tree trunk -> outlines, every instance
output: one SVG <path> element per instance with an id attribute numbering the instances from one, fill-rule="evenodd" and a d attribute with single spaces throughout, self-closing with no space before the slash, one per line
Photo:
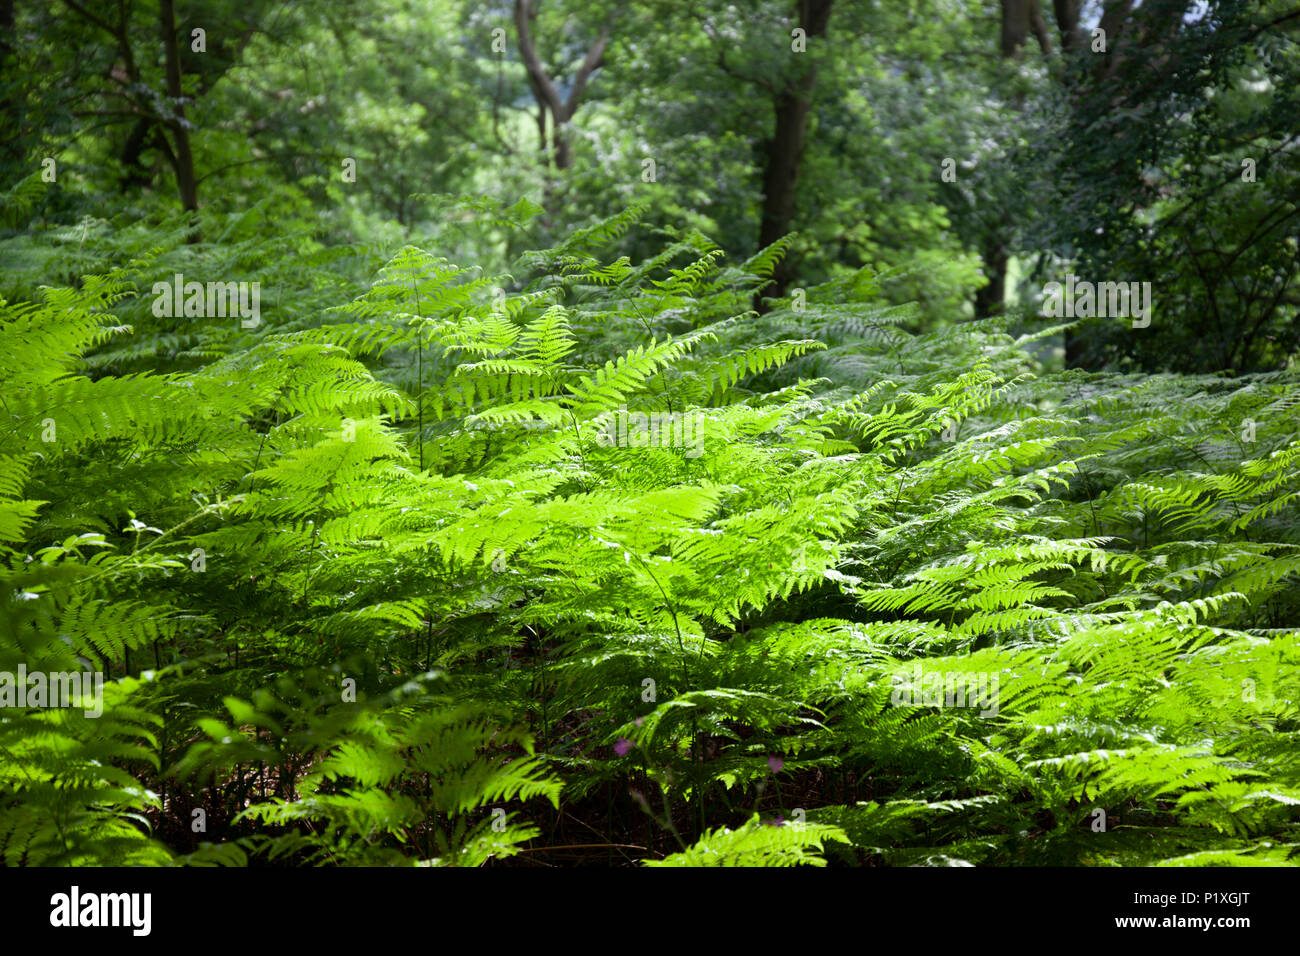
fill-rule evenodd
<path id="1" fill-rule="evenodd" d="M 797 80 L 784 86 L 774 98 L 775 126 L 774 134 L 767 147 L 762 189 L 763 196 L 758 246 L 764 249 L 789 233 L 796 207 L 797 187 L 817 67 L 810 63 Z M 825 37 L 834 0 L 800 0 L 798 13 L 799 25 L 808 37 Z M 781 297 L 791 278 L 791 267 L 784 257 L 774 270 L 771 283 L 760 293 L 760 297 Z"/>
<path id="2" fill-rule="evenodd" d="M 1051 53 L 1050 37 L 1046 22 L 1042 15 L 1039 0 L 1001 0 L 1001 53 L 1004 58 L 1018 58 L 1030 32 L 1032 31 L 1044 56 Z"/>
<path id="3" fill-rule="evenodd" d="M 976 319 L 985 318 L 1003 311 L 1005 302 L 1006 280 L 1009 257 L 1007 247 L 1010 237 L 1002 220 L 988 226 L 980 244 L 984 270 L 989 279 L 988 283 L 974 292 L 973 306 Z M 1052 47 L 1046 22 L 1042 15 L 1040 0 L 1001 0 L 1001 53 L 1004 58 L 1018 59 L 1031 31 L 1045 57 L 1051 53 Z M 1061 27 L 1064 45 L 1077 27 L 1077 0 L 1055 0 L 1055 7 Z M 1074 21 L 1069 20 L 1070 10 L 1074 9 Z M 1060 20 L 1064 12 L 1066 19 Z"/>
<path id="4" fill-rule="evenodd" d="M 988 284 L 976 290 L 974 302 L 975 317 L 979 319 L 1000 313 L 1005 306 L 1006 279 L 1008 263 L 1008 257 L 1005 245 L 1001 242 L 1000 237 L 994 236 L 986 246 L 982 254 L 985 271 L 990 275 Z"/>
<path id="5" fill-rule="evenodd" d="M 17 89 L 10 88 L 6 93 L 12 92 L 13 99 L 6 95 L 0 108 L 3 112 L 3 118 L 0 122 L 0 153 L 6 164 L 18 165 L 24 160 L 22 123 L 25 103 L 20 101 Z M 6 75 L 13 66 L 5 61 L 14 54 L 13 41 L 15 31 L 15 12 L 13 0 L 0 0 L 0 63 Z"/>
<path id="6" fill-rule="evenodd" d="M 763 182 L 763 203 L 759 242 L 759 247 L 766 247 L 787 234 L 794 215 L 797 182 L 805 139 L 807 116 L 810 106 L 806 95 L 812 85 L 810 80 L 800 83 L 798 91 L 783 91 L 774 102 L 775 133 L 768 145 Z"/>
<path id="7" fill-rule="evenodd" d="M 1079 25 L 1080 13 L 1080 0 L 1054 0 L 1054 10 L 1061 38 L 1063 51 L 1072 52 L 1082 47 L 1082 37 Z"/>
<path id="8" fill-rule="evenodd" d="M 562 99 L 553 79 L 547 71 L 535 49 L 530 22 L 536 15 L 530 0 L 514 0 L 514 18 L 520 51 L 534 95 L 538 101 L 551 115 L 551 134 L 554 163 L 557 169 L 564 170 L 572 165 L 572 152 L 568 137 L 568 125 L 579 105 L 592 72 L 603 65 L 605 52 L 609 39 L 609 28 L 605 27 L 589 49 L 575 76 L 572 88 L 567 99 Z M 544 139 L 544 120 L 538 124 Z"/>
<path id="9" fill-rule="evenodd" d="M 142 161 L 142 155 L 149 146 L 156 128 L 155 121 L 152 117 L 141 117 L 131 129 L 121 151 L 120 158 L 123 168 L 120 186 L 122 192 L 126 193 L 131 189 L 149 185 L 153 177 Z"/>
<path id="10" fill-rule="evenodd" d="M 552 135 L 555 166 L 557 170 L 564 170 L 572 167 L 572 150 L 568 138 L 567 124 L 557 124 L 553 126 Z"/>
<path id="11" fill-rule="evenodd" d="M 160 0 L 160 17 L 165 59 L 167 94 L 171 102 L 166 125 L 171 130 L 174 143 L 174 165 L 181 202 L 186 212 L 193 214 L 198 211 L 197 185 L 187 125 L 185 120 L 181 79 L 179 44 L 177 36 L 174 0 Z M 189 234 L 188 242 L 197 243 L 201 238 L 196 224 Z"/>
<path id="12" fill-rule="evenodd" d="M 1063 367 L 1067 369 L 1082 367 L 1083 363 L 1083 338 L 1076 328 L 1068 328 L 1064 334 L 1064 348 Z"/>

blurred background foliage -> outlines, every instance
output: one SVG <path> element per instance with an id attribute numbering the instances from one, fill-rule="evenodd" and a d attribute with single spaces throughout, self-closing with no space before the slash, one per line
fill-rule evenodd
<path id="1" fill-rule="evenodd" d="M 1152 281 L 1154 321 L 1142 331 L 1113 320 L 1084 321 L 1055 341 L 1054 360 L 1089 369 L 1261 372 L 1285 368 L 1297 349 L 1300 154 L 1297 139 L 1300 8 L 1291 0 L 875 0 L 765 0 L 744 4 L 663 0 L 528 0 L 483 4 L 447 0 L 5 0 L 1 3 L 0 182 L 6 188 L 3 252 L 8 265 L 40 268 L 53 230 L 158 220 L 182 208 L 202 217 L 190 239 L 305 230 L 326 245 L 362 242 L 389 253 L 405 242 L 428 243 L 453 259 L 504 268 L 524 246 L 536 248 L 641 201 L 650 226 L 687 223 L 742 257 L 791 233 L 788 255 L 765 292 L 772 296 L 871 268 L 889 301 L 919 303 L 912 331 L 924 332 L 1005 310 L 1038 326 L 1042 285 L 1071 273 L 1093 281 Z M 464 213 L 438 197 L 470 195 L 532 201 L 545 209 L 521 240 L 514 230 L 457 230 Z M 636 258 L 659 248 L 653 230 L 637 230 L 623 250 Z"/>

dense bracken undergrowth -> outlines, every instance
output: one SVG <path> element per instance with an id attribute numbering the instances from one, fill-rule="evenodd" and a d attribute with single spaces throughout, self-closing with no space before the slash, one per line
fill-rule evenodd
<path id="1" fill-rule="evenodd" d="M 1284 864 L 1295 862 L 1300 816 L 1300 378 L 1289 372 L 1229 378 L 1042 371 L 1032 346 L 1058 329 L 1019 334 L 1009 317 L 916 333 L 910 309 L 885 306 L 866 272 L 751 309 L 783 247 L 731 264 L 699 233 L 665 235 L 659 255 L 637 263 L 608 252 L 638 220 L 636 209 L 522 258 L 506 277 L 411 246 L 386 259 L 369 249 L 254 240 L 238 221 L 206 244 L 186 245 L 182 230 L 84 228 L 17 248 L 0 307 L 4 429 L 0 431 L 0 671 L 103 671 L 105 711 L 11 706 L 0 712 L 0 846 L 7 864 L 456 864 L 602 861 L 659 865 Z M 154 316 L 150 287 L 175 275 L 263 278 L 261 321 Z M 493 213 L 507 231 L 531 214 L 519 207 Z"/>

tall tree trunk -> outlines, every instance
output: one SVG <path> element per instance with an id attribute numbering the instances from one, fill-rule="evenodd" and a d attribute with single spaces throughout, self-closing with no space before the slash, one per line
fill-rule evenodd
<path id="1" fill-rule="evenodd" d="M 1005 304 L 1007 270 L 1009 258 L 1001 237 L 995 234 L 989 237 L 982 252 L 985 270 L 989 277 L 989 283 L 976 290 L 974 301 L 975 318 L 984 318 L 1001 312 Z"/>
<path id="2" fill-rule="evenodd" d="M 141 117 L 132 127 L 122 148 L 120 155 L 123 171 L 120 183 L 121 192 L 125 193 L 134 188 L 149 185 L 153 177 L 142 161 L 142 155 L 152 142 L 157 128 L 155 120 L 151 117 Z"/>
<path id="3" fill-rule="evenodd" d="M 1041 13 L 1040 0 L 1001 0 L 1001 53 L 1004 58 L 1018 58 L 1030 32 L 1032 31 L 1044 56 L 1051 54 L 1051 42 L 1046 22 Z"/>
<path id="4" fill-rule="evenodd" d="M 798 179 L 803 155 L 807 124 L 816 77 L 816 65 L 810 62 L 796 81 L 786 84 L 774 97 L 775 132 L 767 147 L 763 177 L 763 195 L 758 246 L 764 248 L 788 234 L 795 214 Z M 798 0 L 798 22 L 807 37 L 825 37 L 834 0 Z M 778 297 L 783 296 L 791 276 L 791 267 L 784 257 L 774 270 L 771 282 L 759 296 Z"/>
<path id="5" fill-rule="evenodd" d="M 579 105 L 592 72 L 603 65 L 605 52 L 609 39 L 609 28 L 605 27 L 591 46 L 575 75 L 572 88 L 567 99 L 562 99 L 556 85 L 536 52 L 530 22 L 537 16 L 530 0 L 515 0 L 514 18 L 520 51 L 535 97 L 552 115 L 552 144 L 555 167 L 561 171 L 572 166 L 572 152 L 569 140 L 568 125 Z"/>
<path id="6" fill-rule="evenodd" d="M 177 35 L 174 0 L 160 0 L 160 23 L 164 47 L 167 93 L 171 102 L 167 124 L 174 142 L 174 165 L 182 206 L 189 213 L 196 214 L 198 209 L 197 185 L 189 136 L 184 113 L 179 44 Z M 189 242 L 196 243 L 201 239 L 197 226 L 189 234 Z"/>
<path id="7" fill-rule="evenodd" d="M 5 93 L 13 92 L 12 98 L 8 95 L 4 96 L 0 106 L 4 116 L 0 121 L 0 154 L 6 163 L 17 165 L 23 161 L 23 116 L 26 104 L 18 94 L 18 90 L 12 88 Z M 7 77 L 13 65 L 6 62 L 14 53 L 13 40 L 16 22 L 14 0 L 0 0 L 0 66 Z"/>
<path id="8" fill-rule="evenodd" d="M 1009 257 L 1007 247 L 1010 239 L 1001 219 L 990 224 L 981 242 L 981 256 L 988 283 L 975 291 L 973 305 L 976 318 L 985 318 L 998 313 L 1004 308 Z M 1031 32 L 1035 38 L 1043 55 L 1050 55 L 1052 47 L 1047 25 L 1042 14 L 1040 0 L 1001 0 L 1001 55 L 1008 59 L 1018 59 Z M 1077 8 L 1073 21 L 1069 20 L 1070 7 L 1077 7 L 1078 0 L 1054 0 L 1064 44 L 1074 41 L 1065 39 L 1077 28 Z M 1063 9 L 1067 19 L 1060 20 Z"/>
<path id="9" fill-rule="evenodd" d="M 1084 342 L 1076 327 L 1065 330 L 1064 337 L 1064 349 L 1063 364 L 1066 369 L 1082 367 L 1083 363 Z"/>
<path id="10" fill-rule="evenodd" d="M 1082 47 L 1082 36 L 1079 25 L 1080 13 L 1080 0 L 1054 0 L 1054 10 L 1063 49 L 1068 52 L 1072 52 Z"/>

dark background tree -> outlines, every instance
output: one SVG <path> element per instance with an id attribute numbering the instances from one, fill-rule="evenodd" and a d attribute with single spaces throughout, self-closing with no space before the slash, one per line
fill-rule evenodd
<path id="1" fill-rule="evenodd" d="M 1078 366 L 1244 370 L 1280 367 L 1295 350 L 1297 11 L 1284 0 L 1110 2 L 978 0 L 943 7 L 822 0 L 766 0 L 753 4 L 522 0 L 494 8 L 426 0 L 350 0 L 326 6 L 270 1 L 116 0 L 110 4 L 7 2 L 0 6 L 5 129 L 0 171 L 9 184 L 27 180 L 56 159 L 60 188 L 32 194 L 36 218 L 103 217 L 113 208 L 148 217 L 168 191 L 181 211 L 226 215 L 244 196 L 341 237 L 417 237 L 439 222 L 438 194 L 476 193 L 532 198 L 546 210 L 534 239 L 641 201 L 653 223 L 688 222 L 739 256 L 782 240 L 788 246 L 756 304 L 868 265 L 891 301 L 917 303 L 914 328 L 938 327 L 1001 312 L 1033 325 L 1044 285 L 1073 271 L 1103 281 L 1152 281 L 1158 312 L 1148 330 L 1099 321 L 1077 322 L 1063 337 L 1063 362 Z"/>

